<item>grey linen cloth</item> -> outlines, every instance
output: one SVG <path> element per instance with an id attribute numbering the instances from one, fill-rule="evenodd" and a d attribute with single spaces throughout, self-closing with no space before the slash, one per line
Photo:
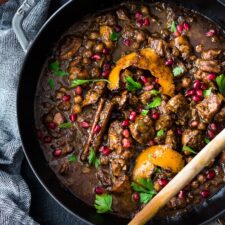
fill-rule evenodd
<path id="1" fill-rule="evenodd" d="M 4 4 L 0 5 L 0 225 L 22 225 L 20 224 L 31 225 L 38 224 L 28 216 L 31 199 L 29 190 L 26 184 L 23 180 L 20 174 L 20 168 L 23 157 L 17 124 L 16 111 L 16 93 L 20 69 L 25 55 L 20 46 L 11 27 L 11 22 L 16 9 L 22 4 L 23 0 L 10 0 Z M 24 22 L 24 28 L 28 34 L 29 38 L 32 38 L 40 28 L 46 18 L 50 0 L 39 0 L 35 8 L 30 13 Z"/>

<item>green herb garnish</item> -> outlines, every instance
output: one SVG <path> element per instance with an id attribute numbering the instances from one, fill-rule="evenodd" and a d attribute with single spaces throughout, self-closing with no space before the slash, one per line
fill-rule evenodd
<path id="1" fill-rule="evenodd" d="M 142 88 L 142 85 L 138 82 L 134 81 L 132 77 L 131 76 L 127 76 L 125 79 L 126 83 L 126 89 L 129 91 L 133 91 L 138 90 Z"/>
<path id="2" fill-rule="evenodd" d="M 97 213 L 105 213 L 109 211 L 112 211 L 112 195 L 107 194 L 103 194 L 101 195 L 96 195 L 95 202 L 95 208 L 97 209 Z"/>
<path id="3" fill-rule="evenodd" d="M 183 146 L 182 150 L 185 151 L 192 152 L 190 153 L 197 154 L 193 149 L 188 146 Z"/>
<path id="4" fill-rule="evenodd" d="M 107 79 L 98 79 L 88 80 L 76 79 L 74 80 L 73 80 L 70 87 L 73 88 L 78 86 L 81 85 L 93 82 L 98 82 L 102 81 L 110 83 L 109 82 Z"/>
<path id="5" fill-rule="evenodd" d="M 90 148 L 90 151 L 88 157 L 88 162 L 90 165 L 94 165 L 97 169 L 98 168 L 100 164 L 100 160 L 96 157 L 96 154 L 93 148 Z"/>
<path id="6" fill-rule="evenodd" d="M 210 141 L 208 138 L 205 138 L 204 140 L 207 145 Z"/>
<path id="7" fill-rule="evenodd" d="M 180 75 L 184 72 L 184 69 L 181 67 L 175 67 L 173 70 L 173 75 L 176 77 Z"/>
<path id="8" fill-rule="evenodd" d="M 160 129 L 157 133 L 157 137 L 160 137 L 164 135 L 164 130 Z"/>
<path id="9" fill-rule="evenodd" d="M 68 157 L 68 161 L 71 162 L 75 162 L 77 159 L 76 155 L 72 154 L 74 155 L 71 155 Z"/>
<path id="10" fill-rule="evenodd" d="M 158 95 L 159 93 L 159 91 L 154 89 L 149 92 L 153 95 Z"/>
<path id="11" fill-rule="evenodd" d="M 219 88 L 220 93 L 223 93 L 225 89 L 225 78 L 224 74 L 222 74 L 216 77 L 216 82 Z"/>
<path id="12" fill-rule="evenodd" d="M 59 76 L 67 76 L 68 74 L 68 73 L 62 70 L 61 70 L 59 61 L 56 60 L 56 61 L 50 64 L 49 67 L 51 71 L 52 71 L 54 75 Z"/>
<path id="13" fill-rule="evenodd" d="M 140 202 L 145 204 L 149 202 L 153 197 L 156 193 L 154 189 L 152 181 L 148 178 L 147 179 L 141 178 L 137 180 L 137 183 L 133 182 L 131 183 L 131 187 L 132 187 L 134 191 L 136 191 L 140 193 Z"/>
<path id="14" fill-rule="evenodd" d="M 210 95 L 211 93 L 211 88 L 208 89 L 203 91 L 203 96 L 205 97 Z"/>
<path id="15" fill-rule="evenodd" d="M 176 26 L 176 24 L 174 20 L 171 25 L 171 32 L 175 33 L 177 31 Z"/>
<path id="16" fill-rule="evenodd" d="M 150 109 L 155 108 L 161 105 L 161 101 L 162 101 L 160 97 L 155 97 L 152 102 L 147 105 L 146 108 L 146 109 Z"/>
<path id="17" fill-rule="evenodd" d="M 70 122 L 65 122 L 67 123 L 63 123 L 58 126 L 61 130 L 62 129 L 71 128 L 72 127 L 72 123 Z"/>
<path id="18" fill-rule="evenodd" d="M 117 41 L 119 37 L 119 34 L 115 32 L 112 32 L 110 35 L 110 40 L 113 41 Z"/>
<path id="19" fill-rule="evenodd" d="M 51 90 L 53 91 L 55 87 L 55 80 L 54 80 L 50 78 L 49 80 L 48 78 L 48 83 L 50 87 Z"/>
<path id="20" fill-rule="evenodd" d="M 144 117 L 145 116 L 148 114 L 149 110 L 145 109 L 143 109 L 141 113 Z"/>
<path id="21" fill-rule="evenodd" d="M 161 168 L 157 167 L 154 172 L 155 173 L 161 173 L 162 172 Z"/>

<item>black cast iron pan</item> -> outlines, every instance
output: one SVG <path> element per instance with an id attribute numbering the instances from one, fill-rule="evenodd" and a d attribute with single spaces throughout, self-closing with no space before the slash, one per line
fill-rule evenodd
<path id="1" fill-rule="evenodd" d="M 29 163 L 35 174 L 39 180 L 52 197 L 72 214 L 77 217 L 91 224 L 108 225 L 120 225 L 127 224 L 128 221 L 112 215 L 102 215 L 96 214 L 95 209 L 88 206 L 65 189 L 60 183 L 53 172 L 48 166 L 38 142 L 35 131 L 34 110 L 34 101 L 37 84 L 42 68 L 47 57 L 54 44 L 67 29 L 76 21 L 86 15 L 112 6 L 122 2 L 121 0 L 71 0 L 57 11 L 44 25 L 32 43 L 28 41 L 20 25 L 24 17 L 38 0 L 26 0 L 15 16 L 13 22 L 13 27 L 20 43 L 23 48 L 27 53 L 21 72 L 17 98 L 17 107 L 18 123 L 23 146 L 24 152 Z M 204 223 L 209 220 L 214 218 L 225 210 L 225 187 L 210 199 L 205 201 L 203 205 L 194 208 L 188 213 L 178 217 L 170 218 L 163 220 L 159 220 L 155 219 L 151 224 L 162 225 L 176 225 L 180 224 L 185 225 L 195 225 Z M 170 2 L 198 11 L 213 20 L 225 30 L 225 6 L 214 0 L 204 0 L 174 1 L 166 0 L 166 2 Z"/>

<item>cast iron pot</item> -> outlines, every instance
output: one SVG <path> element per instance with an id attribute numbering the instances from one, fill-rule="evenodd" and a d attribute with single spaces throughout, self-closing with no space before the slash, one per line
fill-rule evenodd
<path id="1" fill-rule="evenodd" d="M 35 130 L 34 111 L 34 101 L 37 85 L 42 68 L 47 57 L 54 44 L 67 29 L 76 21 L 85 15 L 107 8 L 122 2 L 121 0 L 71 0 L 57 11 L 44 25 L 36 37 L 32 42 L 27 39 L 24 33 L 21 25 L 24 17 L 37 2 L 37 0 L 26 0 L 16 14 L 13 20 L 13 28 L 22 47 L 27 54 L 21 71 L 17 99 L 17 105 L 18 123 L 23 146 L 24 152 L 29 163 L 39 181 L 53 198 L 73 215 L 88 223 L 92 224 L 123 225 L 129 221 L 110 214 L 104 215 L 96 214 L 95 209 L 87 205 L 77 198 L 64 188 L 48 165 L 45 159 L 38 141 Z M 155 219 L 149 224 L 163 225 L 173 225 L 177 224 L 188 225 L 192 224 L 195 225 L 205 223 L 213 219 L 225 210 L 225 188 L 223 188 L 210 199 L 206 200 L 202 205 L 193 208 L 186 214 L 172 218 L 160 219 Z M 225 4 L 221 1 L 207 0 L 172 1 L 168 0 L 165 2 L 171 2 L 198 11 L 216 22 L 225 31 Z"/>

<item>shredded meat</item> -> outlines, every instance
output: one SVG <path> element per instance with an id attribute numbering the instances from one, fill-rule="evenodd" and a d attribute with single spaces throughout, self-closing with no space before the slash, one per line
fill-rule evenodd
<path id="1" fill-rule="evenodd" d="M 161 130 L 161 129 L 165 131 L 169 129 L 172 126 L 173 122 L 173 121 L 170 114 L 162 114 L 164 115 L 160 115 L 159 119 L 156 121 L 155 128 L 157 130 Z"/>
<path id="2" fill-rule="evenodd" d="M 219 73 L 221 71 L 221 67 L 219 63 L 219 61 L 215 60 L 208 60 L 198 59 L 197 58 L 196 63 L 197 68 L 198 68 L 203 71 L 210 73 Z"/>

